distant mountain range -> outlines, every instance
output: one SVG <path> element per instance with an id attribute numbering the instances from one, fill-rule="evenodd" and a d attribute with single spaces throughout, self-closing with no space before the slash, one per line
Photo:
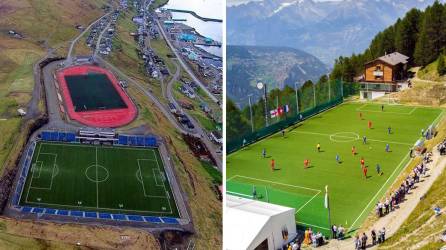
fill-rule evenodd
<path id="1" fill-rule="evenodd" d="M 370 43 L 372 38 L 380 31 L 392 24 L 409 10 L 413 8 L 423 9 L 436 0 L 349 0 L 327 1 L 303 0 L 257 0 L 248 2 L 242 1 L 235 1 L 236 5 L 228 5 L 227 10 L 227 39 L 229 45 L 253 45 L 293 47 L 311 53 L 328 65 L 333 65 L 334 59 L 342 55 L 349 55 L 362 52 Z"/>
<path id="2" fill-rule="evenodd" d="M 261 96 L 263 92 L 256 88 L 256 83 L 260 81 L 266 84 L 269 90 L 276 88 L 282 89 L 286 85 L 294 87 L 294 83 L 302 84 L 308 80 L 317 81 L 322 75 L 327 74 L 329 70 L 327 66 L 315 57 L 307 53 L 297 49 L 282 47 L 236 46 L 227 46 L 227 96 L 233 100 L 239 107 L 243 107 L 248 104 L 248 95 L 252 95 L 252 102 L 257 101 Z"/>

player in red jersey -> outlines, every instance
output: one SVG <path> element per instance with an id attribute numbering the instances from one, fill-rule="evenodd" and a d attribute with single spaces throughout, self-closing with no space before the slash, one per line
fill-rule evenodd
<path id="1" fill-rule="evenodd" d="M 362 168 L 364 176 L 367 180 L 367 168 L 365 167 Z"/>
<path id="2" fill-rule="evenodd" d="M 275 169 L 275 161 L 273 158 L 271 161 L 271 170 L 274 171 Z"/>
<path id="3" fill-rule="evenodd" d="M 369 119 L 368 124 L 368 128 L 371 129 L 372 127 L 372 123 Z"/>
<path id="4" fill-rule="evenodd" d="M 355 156 L 356 154 L 356 150 L 355 146 L 352 146 L 352 155 Z"/>
<path id="5" fill-rule="evenodd" d="M 310 161 L 307 159 L 305 159 L 304 162 L 304 168 L 307 169 L 309 167 Z"/>
<path id="6" fill-rule="evenodd" d="M 360 161 L 361 167 L 364 168 L 365 168 L 365 161 L 363 157 L 362 157 Z"/>

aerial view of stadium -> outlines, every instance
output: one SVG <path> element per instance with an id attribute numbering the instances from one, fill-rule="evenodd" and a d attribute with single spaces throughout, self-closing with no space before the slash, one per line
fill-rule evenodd
<path id="1" fill-rule="evenodd" d="M 149 1 L 141 0 L 83 0 L 7 1 L 0 2 L 0 134 L 0 249 L 209 249 L 222 246 L 222 111 L 221 105 L 222 69 L 213 65 L 221 63 L 222 55 L 217 53 L 221 48 L 221 19 L 214 13 L 195 13 L 200 3 L 190 4 L 177 9 L 214 23 L 213 34 L 206 35 L 208 44 L 202 48 L 177 40 L 181 33 L 171 33 L 169 21 L 175 17 L 162 6 L 178 4 L 176 0 Z M 205 41 L 199 23 L 174 23 L 184 32 L 194 33 L 197 44 Z M 177 53 L 184 47 L 196 56 L 192 60 L 185 54 Z"/>

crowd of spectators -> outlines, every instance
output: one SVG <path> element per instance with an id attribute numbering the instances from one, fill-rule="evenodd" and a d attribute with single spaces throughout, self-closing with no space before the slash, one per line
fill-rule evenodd
<path id="1" fill-rule="evenodd" d="M 370 236 L 372 240 L 371 244 L 373 246 L 377 244 L 383 243 L 385 240 L 386 229 L 384 227 L 377 232 L 373 229 L 370 233 Z M 357 234 L 355 237 L 354 244 L 356 250 L 366 249 L 369 245 L 367 243 L 369 238 L 365 232 L 361 235 Z"/>
<path id="2" fill-rule="evenodd" d="M 414 188 L 415 184 L 419 182 L 421 177 L 425 176 L 427 171 L 427 164 L 431 161 L 432 153 L 426 153 L 423 157 L 422 162 L 415 167 L 412 172 L 403 182 L 399 187 L 388 196 L 386 198 L 384 201 L 379 201 L 376 205 L 375 210 L 378 217 L 384 216 L 395 210 L 399 205 L 401 203 L 405 200 L 405 196 Z"/>

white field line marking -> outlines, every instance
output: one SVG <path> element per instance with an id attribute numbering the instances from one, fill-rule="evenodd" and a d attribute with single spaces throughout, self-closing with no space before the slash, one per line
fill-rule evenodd
<path id="1" fill-rule="evenodd" d="M 369 202 L 356 219 L 352 224 L 347 232 L 349 232 L 353 227 L 359 219 L 367 209 L 376 199 L 379 194 L 392 177 L 397 171 L 401 166 L 409 155 L 409 153 L 408 152 L 405 156 L 386 181 L 376 193 Z"/>
<path id="2" fill-rule="evenodd" d="M 320 192 L 321 190 L 299 186 L 288 184 L 282 183 L 266 180 L 250 177 L 238 175 L 235 175 L 238 177 L 248 179 L 264 182 L 280 185 L 287 186 L 291 187 L 304 189 L 309 190 L 316 192 Z"/>
<path id="3" fill-rule="evenodd" d="M 235 175 L 231 177 L 226 179 L 226 183 L 227 182 L 237 177 L 237 175 Z"/>
<path id="4" fill-rule="evenodd" d="M 97 209 L 99 206 L 99 197 L 98 180 L 98 158 L 97 151 L 98 151 L 97 147 L 95 147 L 96 159 L 95 163 L 96 175 L 96 196 L 97 200 L 96 205 Z"/>
<path id="5" fill-rule="evenodd" d="M 41 170 L 43 166 L 43 162 L 41 161 L 36 161 L 34 165 L 33 163 L 34 166 L 32 168 L 33 171 L 38 171 L 38 176 L 34 177 L 34 179 L 39 179 L 40 177 Z M 40 167 L 36 167 L 37 165 Z M 41 164 L 39 165 L 37 164 Z"/>
<path id="6" fill-rule="evenodd" d="M 317 193 L 303 205 L 294 213 L 296 214 L 301 210 L 309 203 L 318 195 L 321 193 L 320 189 L 318 193 Z"/>
<path id="7" fill-rule="evenodd" d="M 171 182 L 169 175 L 169 173 L 166 169 L 166 166 L 168 166 L 165 162 L 163 158 L 163 156 L 160 150 L 158 150 L 161 160 L 161 162 L 163 165 L 163 173 L 164 173 L 168 183 L 167 184 L 170 188 L 172 193 L 173 201 L 174 199 L 174 204 L 180 216 L 181 218 L 182 216 L 182 210 L 179 209 L 177 199 L 174 191 L 171 185 L 172 180 Z M 155 151 L 156 150 L 152 149 L 153 154 L 156 156 Z M 170 196 L 167 192 L 167 194 L 170 200 Z M 170 171 L 173 171 L 173 169 L 170 169 Z M 187 212 L 186 213 L 187 215 Z"/>
<path id="8" fill-rule="evenodd" d="M 40 155 L 50 155 L 54 156 L 53 167 L 52 166 L 51 178 L 50 187 L 36 187 L 31 185 L 30 189 L 31 188 L 33 189 L 46 190 L 52 190 L 52 186 L 54 177 L 55 177 L 54 172 L 56 166 L 57 158 L 58 155 L 57 154 L 49 153 L 41 153 L 38 157 L 38 159 Z"/>
<path id="9" fill-rule="evenodd" d="M 331 230 L 329 228 L 317 226 L 315 225 L 302 222 L 297 221 L 299 222 L 296 223 L 301 224 L 308 225 L 309 226 L 323 229 L 327 230 Z"/>
<path id="10" fill-rule="evenodd" d="M 109 208 L 97 207 L 86 206 L 66 205 L 54 203 L 36 202 L 34 202 L 28 201 L 27 203 L 40 205 L 57 206 L 63 207 L 67 207 L 71 210 L 82 210 L 82 208 L 96 209 L 105 210 L 123 211 L 136 212 L 143 212 L 148 213 L 146 212 L 153 213 L 168 214 L 172 214 L 172 212 L 159 211 L 143 210 L 122 209 Z M 98 212 L 102 212 L 100 211 L 95 211 Z"/>
<path id="11" fill-rule="evenodd" d="M 401 142 L 389 141 L 380 140 L 372 139 L 367 138 L 367 141 L 373 141 L 385 143 L 397 144 L 404 145 L 413 146 L 413 144 Z M 314 132 L 298 131 L 292 131 L 291 133 L 309 134 L 315 135 L 326 136 L 332 136 L 331 134 L 327 134 Z M 341 137 L 349 138 L 353 139 L 353 137 L 345 136 L 340 136 L 336 135 L 333 137 L 338 137 L 343 138 Z M 357 140 L 359 140 L 358 138 Z"/>
<path id="12" fill-rule="evenodd" d="M 154 177 L 156 187 L 157 186 L 161 186 L 165 185 L 163 183 L 159 184 L 156 177 L 159 176 L 160 176 L 160 180 L 162 181 L 161 174 L 158 169 L 152 168 L 152 172 Z M 158 171 L 158 174 L 155 172 Z"/>
<path id="13" fill-rule="evenodd" d="M 158 161 L 156 155 L 154 151 L 152 151 L 153 155 L 155 158 L 157 166 L 159 172 L 161 172 L 160 165 L 159 166 Z M 169 196 L 168 193 L 167 189 L 164 182 L 163 183 L 163 187 L 167 196 Z M 170 199 L 167 199 L 170 211 L 172 212 L 172 208 L 170 203 Z"/>
<path id="14" fill-rule="evenodd" d="M 141 161 L 154 161 L 150 159 L 137 159 L 137 162 L 140 175 L 141 181 L 141 182 L 143 189 L 144 197 L 149 197 L 162 198 L 167 199 L 167 197 L 166 196 L 162 196 L 148 195 L 146 192 L 145 188 L 144 179 L 142 173 L 140 162 Z"/>
<path id="15" fill-rule="evenodd" d="M 29 172 L 32 165 L 32 160 L 35 154 L 36 150 L 36 142 L 33 142 L 32 147 L 33 149 L 32 154 L 29 160 L 31 160 L 30 161 L 28 166 L 24 166 L 25 170 L 29 165 L 30 167 L 28 170 L 27 169 L 24 185 L 25 185 L 27 177 L 28 179 Z M 20 196 L 18 202 L 20 203 L 22 195 L 23 195 L 25 190 L 25 186 L 24 186 L 23 186 L 21 191 L 20 192 Z M 29 192 L 29 187 L 28 190 Z M 26 198 L 27 200 L 27 195 Z M 39 148 L 40 150 L 40 147 Z M 23 169 L 22 170 L 23 172 Z"/>
<path id="16" fill-rule="evenodd" d="M 442 111 L 432 123 L 433 124 L 435 124 L 437 121 L 438 120 L 442 117 L 445 111 L 446 110 L 442 110 Z"/>
<path id="17" fill-rule="evenodd" d="M 30 183 L 29 183 L 26 197 L 25 201 L 28 202 L 28 198 L 30 189 L 32 185 L 34 174 L 34 172 L 32 172 Z M 39 144 L 39 148 L 36 160 L 39 158 L 40 152 L 42 145 L 43 144 Z"/>
<path id="18" fill-rule="evenodd" d="M 406 112 L 397 112 L 381 111 L 373 110 L 363 109 L 367 106 L 371 104 L 365 104 L 355 110 L 357 111 L 366 112 L 370 112 L 388 114 L 395 114 L 406 115 L 410 115 L 418 108 L 416 107 L 412 107 L 412 109 L 410 111 Z"/>
<path id="19" fill-rule="evenodd" d="M 248 195 L 240 193 L 230 191 L 226 191 L 226 193 L 231 194 L 238 196 L 247 197 L 248 198 L 252 198 L 252 195 Z"/>

